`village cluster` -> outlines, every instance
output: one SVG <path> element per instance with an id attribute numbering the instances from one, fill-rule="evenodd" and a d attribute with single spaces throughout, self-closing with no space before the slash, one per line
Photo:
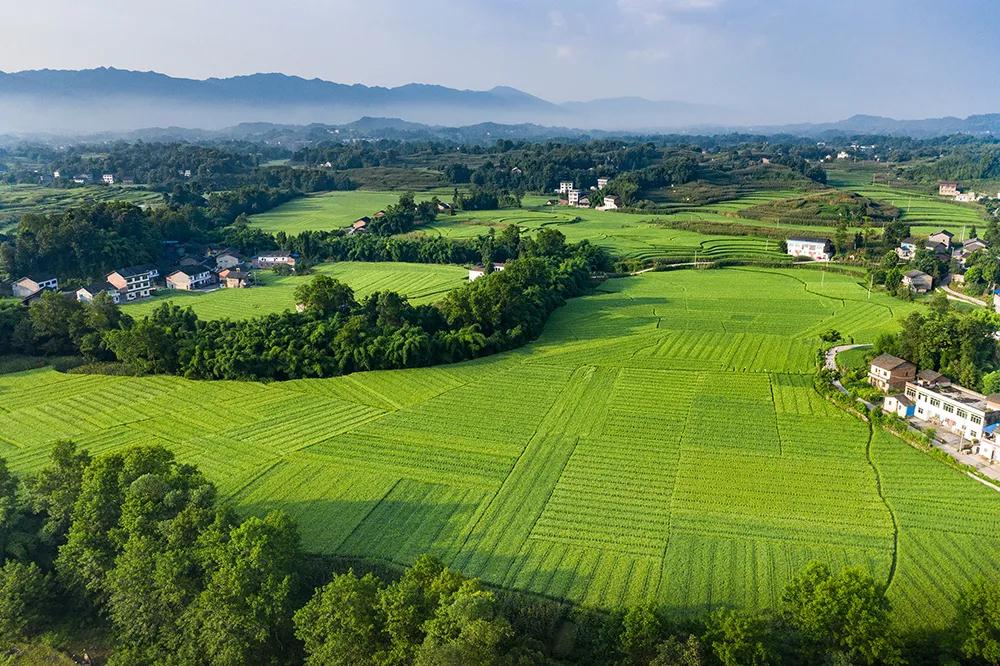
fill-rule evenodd
<path id="1" fill-rule="evenodd" d="M 961 284 L 964 280 L 964 270 L 969 258 L 989 247 L 986 242 L 978 238 L 973 238 L 963 241 L 956 241 L 953 233 L 944 228 L 932 234 L 924 241 L 909 237 L 903 239 L 895 250 L 898 257 L 904 261 L 912 260 L 920 248 L 932 251 L 939 261 L 949 261 L 954 259 L 956 268 L 950 275 L 951 282 Z M 829 238 L 821 237 L 796 236 L 787 239 L 787 254 L 794 257 L 810 259 L 816 261 L 830 261 L 834 252 L 834 246 Z M 928 293 L 934 286 L 934 278 L 925 272 L 916 269 L 905 272 L 901 283 L 916 294 Z M 1000 304 L 1000 299 L 995 299 L 995 305 Z"/>
<path id="2" fill-rule="evenodd" d="M 219 288 L 248 288 L 255 284 L 254 269 L 273 269 L 283 265 L 294 271 L 298 260 L 296 253 L 279 252 L 262 254 L 247 259 L 231 248 L 216 249 L 201 248 L 193 253 L 186 253 L 179 257 L 173 269 L 163 272 L 155 265 L 149 264 L 120 268 L 106 274 L 104 281 L 61 292 L 81 302 L 91 302 L 99 293 L 106 293 L 116 305 L 151 297 L 158 288 L 187 291 L 208 290 Z M 12 294 L 28 305 L 47 291 L 60 292 L 59 277 L 51 275 L 27 275 L 12 284 Z"/>
<path id="3" fill-rule="evenodd" d="M 547 201 L 548 205 L 562 205 L 581 208 L 589 208 L 591 204 L 590 194 L 604 190 L 611 180 L 606 177 L 598 177 L 596 186 L 592 186 L 589 191 L 576 188 L 574 181 L 561 181 L 558 191 L 561 198 Z M 603 198 L 603 203 L 597 206 L 596 211 L 619 210 L 623 205 L 619 196 L 606 194 Z"/>
<path id="4" fill-rule="evenodd" d="M 1000 394 L 983 395 L 953 383 L 947 377 L 936 371 L 925 369 L 918 372 L 916 364 L 888 354 L 882 354 L 872 360 L 868 376 L 869 383 L 887 394 L 883 401 L 883 410 L 911 422 L 915 425 L 928 424 L 957 436 L 958 447 L 993 462 L 1000 458 Z"/>

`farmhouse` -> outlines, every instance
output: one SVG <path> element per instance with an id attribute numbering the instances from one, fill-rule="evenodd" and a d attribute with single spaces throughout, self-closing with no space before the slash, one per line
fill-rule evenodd
<path id="1" fill-rule="evenodd" d="M 577 189 L 572 189 L 567 192 L 567 199 L 568 205 L 572 206 L 576 206 L 580 205 L 580 201 L 582 196 L 582 191 Z"/>
<path id="2" fill-rule="evenodd" d="M 965 192 L 959 194 L 955 196 L 955 202 L 976 202 L 979 198 L 975 191 L 965 193 Z"/>
<path id="3" fill-rule="evenodd" d="M 518 176 L 522 175 L 523 173 L 522 169 L 516 166 L 513 166 L 510 171 L 511 175 Z"/>
<path id="4" fill-rule="evenodd" d="M 574 189 L 574 185 L 573 181 L 561 181 L 559 187 L 559 194 L 567 194 Z"/>
<path id="5" fill-rule="evenodd" d="M 26 298 L 35 294 L 43 290 L 58 290 L 58 279 L 54 276 L 46 274 L 44 275 L 33 275 L 25 276 L 13 283 L 12 288 L 13 296 L 21 298 Z"/>
<path id="6" fill-rule="evenodd" d="M 955 181 L 941 181 L 939 184 L 939 195 L 941 196 L 956 197 L 959 193 L 959 183 Z"/>
<path id="7" fill-rule="evenodd" d="M 958 254 L 958 258 L 963 267 L 969 259 L 975 254 L 989 248 L 987 243 L 977 238 L 973 238 L 963 244 Z"/>
<path id="8" fill-rule="evenodd" d="M 297 255 L 294 253 L 274 253 L 272 254 L 266 254 L 258 255 L 253 261 L 253 265 L 257 268 L 272 268 L 278 265 L 286 265 L 295 268 L 297 261 Z"/>
<path id="9" fill-rule="evenodd" d="M 844 160 L 850 158 L 850 154 L 846 151 L 839 151 L 836 157 L 839 160 Z"/>
<path id="10" fill-rule="evenodd" d="M 448 203 L 440 201 L 436 204 L 438 212 L 449 213 L 453 212 L 453 206 Z"/>
<path id="11" fill-rule="evenodd" d="M 916 382 L 906 382 L 904 394 L 914 403 L 914 418 L 942 426 L 966 439 L 973 440 L 981 439 L 986 427 L 1000 422 L 1000 395 L 986 396 L 953 384 L 938 372 L 919 373 Z"/>
<path id="12" fill-rule="evenodd" d="M 898 257 L 902 260 L 908 261 L 914 257 L 918 247 L 918 241 L 910 236 L 901 241 L 899 246 L 895 251 Z"/>
<path id="13" fill-rule="evenodd" d="M 947 248 L 951 248 L 951 242 L 954 235 L 950 232 L 944 229 L 943 229 L 928 236 L 928 243 L 939 243 L 943 245 Z"/>
<path id="14" fill-rule="evenodd" d="M 207 266 L 201 265 L 193 267 L 183 267 L 176 270 L 167 275 L 166 280 L 166 285 L 168 289 L 192 290 L 199 289 L 209 286 L 215 283 L 215 278 L 212 272 Z"/>
<path id="15" fill-rule="evenodd" d="M 148 265 L 140 265 L 116 270 L 106 276 L 106 280 L 123 296 L 125 301 L 129 301 L 149 297 L 154 289 L 153 284 L 154 279 L 160 275 L 155 267 Z"/>
<path id="16" fill-rule="evenodd" d="M 599 210 L 604 211 L 609 210 L 618 210 L 621 206 L 621 199 L 616 196 L 607 196 L 603 198 L 603 204 L 596 209 Z"/>
<path id="17" fill-rule="evenodd" d="M 884 353 L 872 360 L 868 376 L 868 383 L 886 393 L 898 389 L 904 388 L 906 383 L 916 379 L 916 365 L 903 359 Z"/>
<path id="18" fill-rule="evenodd" d="M 368 231 L 367 226 L 371 221 L 371 217 L 364 216 L 354 221 L 348 228 L 346 234 L 351 235 L 361 233 L 365 233 Z"/>
<path id="19" fill-rule="evenodd" d="M 787 254 L 796 257 L 806 257 L 818 261 L 829 261 L 833 253 L 833 246 L 831 241 L 827 238 L 805 237 L 792 237 L 787 240 Z"/>
<path id="20" fill-rule="evenodd" d="M 471 282 L 487 274 L 484 266 L 478 265 L 469 269 L 468 280 Z M 492 266 L 494 272 L 503 271 L 505 268 L 505 264 L 494 262 Z"/>
<path id="21" fill-rule="evenodd" d="M 610 178 L 606 177 L 598 177 L 597 180 L 597 189 L 604 189 L 610 183 Z"/>
<path id="22" fill-rule="evenodd" d="M 902 284 L 912 291 L 919 293 L 925 293 L 931 290 L 933 285 L 933 277 L 919 270 L 912 270 L 904 274 L 902 280 Z"/>
<path id="23" fill-rule="evenodd" d="M 115 182 L 115 178 L 113 174 L 102 174 L 102 182 L 108 185 L 113 185 Z"/>
<path id="24" fill-rule="evenodd" d="M 227 249 L 215 255 L 214 260 L 216 270 L 221 270 L 230 269 L 238 266 L 243 263 L 243 259 L 239 254 L 232 250 Z"/>
<path id="25" fill-rule="evenodd" d="M 107 293 L 110 297 L 113 303 L 119 304 L 121 300 L 121 295 L 117 288 L 106 282 L 101 283 L 99 282 L 77 289 L 75 295 L 77 301 L 87 303 L 91 302 L 101 293 Z"/>
<path id="26" fill-rule="evenodd" d="M 227 269 L 219 272 L 219 277 L 220 285 L 224 288 L 247 288 L 251 286 L 252 280 L 252 274 L 248 272 L 237 269 Z"/>

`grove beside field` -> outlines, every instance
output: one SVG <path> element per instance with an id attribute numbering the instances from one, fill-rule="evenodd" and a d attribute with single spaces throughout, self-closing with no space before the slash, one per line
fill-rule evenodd
<path id="1" fill-rule="evenodd" d="M 280 507 L 298 519 L 308 550 L 404 564 L 429 551 L 465 573 L 491 582 L 602 607 L 653 600 L 681 612 L 731 606 L 771 606 L 789 578 L 811 559 L 862 566 L 887 582 L 901 621 L 910 629 L 945 627 L 968 580 L 1000 568 L 1000 494 L 832 406 L 812 388 L 820 332 L 833 328 L 862 341 L 892 329 L 915 305 L 867 293 L 849 277 L 800 269 L 659 272 L 607 282 L 592 296 L 576 299 L 555 313 L 539 341 L 513 352 L 456 365 L 277 383 L 198 382 L 163 376 L 137 378 L 63 374 L 47 369 L 0 376 L 0 452 L 18 472 L 38 470 L 56 438 L 71 438 L 96 453 L 136 444 L 161 443 L 201 468 L 242 511 L 257 513 Z"/>

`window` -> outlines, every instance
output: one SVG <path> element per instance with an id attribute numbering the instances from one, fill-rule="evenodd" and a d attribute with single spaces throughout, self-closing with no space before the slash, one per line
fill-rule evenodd
<path id="1" fill-rule="evenodd" d="M 973 424 L 980 425 L 982 424 L 982 418 L 977 415 L 973 415 L 970 419 Z"/>
<path id="2" fill-rule="evenodd" d="M 931 398 L 930 400 L 930 404 L 934 407 L 939 407 L 941 406 L 941 402 L 939 399 L 935 398 Z"/>
<path id="3" fill-rule="evenodd" d="M 943 407 L 944 411 L 950 413 L 954 414 L 955 410 L 955 408 L 952 404 L 945 403 Z"/>
<path id="4" fill-rule="evenodd" d="M 962 419 L 967 419 L 968 417 L 968 413 L 966 410 L 960 409 L 957 412 L 957 416 Z"/>
<path id="5" fill-rule="evenodd" d="M 915 389 L 911 388 L 907 388 L 906 391 L 906 395 L 911 399 L 915 399 L 916 397 L 916 393 Z"/>

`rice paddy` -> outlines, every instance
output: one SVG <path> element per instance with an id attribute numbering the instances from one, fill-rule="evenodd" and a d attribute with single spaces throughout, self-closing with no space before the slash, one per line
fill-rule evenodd
<path id="1" fill-rule="evenodd" d="M 202 469 L 244 513 L 282 508 L 298 519 L 307 550 L 404 564 L 429 551 L 465 573 L 499 584 L 605 608 L 650 600 L 684 613 L 729 606 L 771 606 L 789 578 L 811 559 L 861 566 L 888 583 L 900 619 L 910 629 L 939 629 L 949 622 L 967 579 L 1000 566 L 1000 494 L 879 431 L 827 403 L 812 387 L 820 333 L 832 327 L 861 342 L 897 328 L 899 319 L 920 306 L 868 293 L 850 276 L 788 268 L 651 273 L 604 283 L 592 296 L 575 299 L 554 314 L 540 339 L 522 349 L 462 364 L 279 383 L 198 382 L 159 376 L 138 378 L 62 374 L 48 368 L 0 376 L 0 453 L 21 473 L 39 469 L 53 440 L 70 437 L 96 453 L 140 443 L 160 442 Z"/>
<path id="2" fill-rule="evenodd" d="M 329 275 L 354 288 L 356 298 L 360 299 L 376 291 L 392 290 L 408 297 L 411 303 L 418 304 L 433 302 L 466 280 L 468 273 L 465 269 L 450 265 L 414 264 L 399 262 L 370 263 L 362 262 L 340 262 L 315 266 L 309 275 L 280 276 L 268 270 L 255 271 L 256 285 L 245 289 L 217 289 L 210 291 L 183 291 L 160 289 L 154 297 L 122 305 L 122 309 L 134 317 L 146 315 L 162 303 L 168 301 L 184 307 L 190 307 L 201 319 L 241 319 L 277 313 L 295 308 L 294 291 L 300 285 L 308 282 L 317 274 Z"/>

